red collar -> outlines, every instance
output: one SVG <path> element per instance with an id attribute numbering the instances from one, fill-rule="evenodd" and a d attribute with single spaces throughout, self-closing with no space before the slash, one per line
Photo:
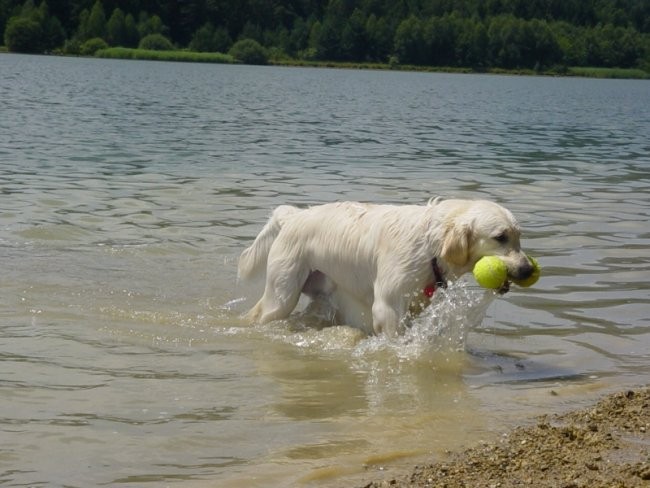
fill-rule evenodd
<path id="1" fill-rule="evenodd" d="M 437 288 L 447 288 L 447 283 L 441 270 L 437 262 L 437 258 L 434 257 L 431 262 L 435 282 L 430 284 L 426 285 L 423 291 L 425 295 L 430 298 L 435 292 Z"/>

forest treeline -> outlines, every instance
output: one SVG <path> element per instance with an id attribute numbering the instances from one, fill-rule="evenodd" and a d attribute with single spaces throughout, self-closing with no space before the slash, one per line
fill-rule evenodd
<path id="1" fill-rule="evenodd" d="M 650 73 L 650 0 L 187 0 L 183 1 L 159 0 L 0 0 L 0 37 L 11 52 L 61 52 L 71 54 L 92 54 L 98 49 L 110 46 L 137 47 L 148 49 L 186 49 L 191 51 L 228 53 L 237 44 L 255 52 L 254 62 L 265 62 L 267 58 L 391 63 L 416 65 L 482 68 L 533 69 L 568 66 L 640 68 Z"/>

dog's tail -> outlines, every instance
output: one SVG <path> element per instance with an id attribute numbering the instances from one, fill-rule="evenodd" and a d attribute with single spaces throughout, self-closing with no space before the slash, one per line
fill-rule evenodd
<path id="1" fill-rule="evenodd" d="M 287 205 L 282 205 L 275 209 L 271 217 L 256 238 L 252 245 L 243 251 L 239 259 L 238 270 L 238 278 L 241 280 L 248 280 L 253 278 L 259 274 L 266 266 L 269 252 L 274 241 L 278 235 L 284 223 L 286 218 L 302 210 L 295 207 Z"/>

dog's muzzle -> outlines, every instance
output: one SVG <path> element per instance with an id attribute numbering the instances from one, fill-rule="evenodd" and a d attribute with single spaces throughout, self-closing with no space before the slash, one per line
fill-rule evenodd
<path id="1" fill-rule="evenodd" d="M 528 258 L 524 258 L 519 265 L 515 268 L 512 274 L 509 269 L 508 278 L 514 280 L 524 280 L 530 277 L 534 273 L 534 268 L 532 264 Z"/>
<path id="2" fill-rule="evenodd" d="M 520 264 L 515 267 L 513 273 L 509 267 L 508 272 L 508 278 L 504 283 L 497 291 L 498 293 L 502 295 L 506 293 L 510 290 L 510 280 L 524 280 L 530 277 L 534 273 L 534 268 L 530 260 L 526 257 L 521 260 Z"/>

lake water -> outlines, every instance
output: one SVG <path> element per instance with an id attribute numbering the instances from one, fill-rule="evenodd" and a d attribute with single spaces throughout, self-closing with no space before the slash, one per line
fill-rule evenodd
<path id="1" fill-rule="evenodd" d="M 402 470 L 422 460 L 443 459 L 446 451 L 502 434 L 505 429 L 541 414 L 585 405 L 606 392 L 649 382 L 650 367 L 650 81 L 632 81 L 384 72 L 114 61 L 0 54 L 0 486 L 348 486 Z M 515 212 L 523 228 L 523 247 L 543 265 L 543 278 L 531 289 L 516 288 L 500 299 L 483 292 L 469 279 L 454 286 L 420 319 L 408 337 L 395 341 L 362 337 L 346 327 L 321 329 L 301 314 L 266 326 L 248 326 L 239 317 L 257 298 L 262 286 L 236 283 L 236 259 L 261 228 L 273 207 L 285 203 L 307 205 L 336 200 L 419 203 L 433 196 L 495 199 Z"/>

